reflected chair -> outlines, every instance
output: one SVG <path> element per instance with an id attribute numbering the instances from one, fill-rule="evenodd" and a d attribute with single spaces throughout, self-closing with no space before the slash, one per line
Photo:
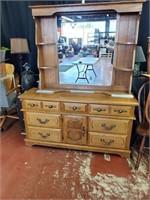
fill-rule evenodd
<path id="1" fill-rule="evenodd" d="M 149 86 L 150 82 L 148 81 L 144 83 L 143 83 L 139 90 L 138 95 L 138 117 L 139 123 L 136 129 L 136 132 L 141 139 L 141 143 L 139 148 L 138 153 L 137 159 L 135 165 L 135 169 L 138 169 L 141 159 L 144 146 L 146 137 L 149 137 L 150 135 L 150 95 Z"/>
<path id="2" fill-rule="evenodd" d="M 1 95 L 0 102 L 1 111 L 0 122 L 0 129 L 2 130 L 4 123 L 5 122 L 7 118 L 15 119 L 19 119 L 18 116 L 14 115 L 14 113 L 10 114 L 8 113 L 12 112 L 12 109 L 16 109 L 17 90 L 19 88 L 15 86 L 14 77 L 14 75 L 12 74 L 10 75 L 6 75 L 5 77 L 1 78 L 0 79 L 0 97 Z"/>

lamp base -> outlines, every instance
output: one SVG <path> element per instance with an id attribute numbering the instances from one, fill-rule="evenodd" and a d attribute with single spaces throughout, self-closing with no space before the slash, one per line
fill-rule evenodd
<path id="1" fill-rule="evenodd" d="M 134 67 L 133 75 L 135 76 L 139 76 L 140 72 L 140 64 L 135 64 Z"/>

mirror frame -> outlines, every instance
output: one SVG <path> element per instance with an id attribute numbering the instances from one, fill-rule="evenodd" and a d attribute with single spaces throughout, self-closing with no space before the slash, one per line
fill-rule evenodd
<path id="1" fill-rule="evenodd" d="M 31 6 L 32 11 L 32 15 L 35 19 L 36 35 L 36 42 L 38 53 L 38 64 L 40 79 L 40 89 L 48 89 L 53 88 L 71 90 L 69 89 L 82 90 L 92 90 L 121 91 L 125 91 L 129 93 L 131 92 L 132 80 L 132 73 L 134 68 L 135 54 L 135 50 L 137 42 L 138 36 L 140 15 L 142 10 L 142 5 L 145 0 L 131 0 L 133 1 L 106 2 L 96 3 L 74 4 L 69 4 L 38 6 Z M 46 30 L 47 26 L 43 25 L 46 23 L 41 24 L 41 21 L 45 19 L 50 19 L 52 23 L 48 23 L 52 25 L 47 31 L 46 35 L 50 34 L 49 29 L 53 29 L 54 34 L 57 35 L 57 15 L 59 14 L 63 15 L 71 13 L 73 14 L 91 13 L 96 13 L 104 11 L 115 11 L 117 14 L 117 21 L 115 43 L 116 41 L 114 53 L 115 54 L 113 68 L 112 86 L 104 86 L 82 85 L 77 85 L 65 84 L 59 83 L 59 75 L 58 68 L 59 66 L 58 59 L 55 58 L 51 58 L 51 62 L 53 63 L 53 67 L 41 67 L 42 59 L 44 63 L 44 50 L 40 50 L 38 38 L 41 37 L 44 32 L 42 29 Z M 53 55 L 57 56 L 57 38 L 55 35 L 54 42 L 50 43 L 51 47 L 55 42 L 55 44 Z M 127 27 L 128 32 L 124 31 Z"/>

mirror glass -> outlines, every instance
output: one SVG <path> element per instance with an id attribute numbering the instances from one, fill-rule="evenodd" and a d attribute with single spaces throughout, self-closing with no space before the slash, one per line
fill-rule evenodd
<path id="1" fill-rule="evenodd" d="M 114 56 L 114 51 L 116 28 L 116 12 L 105 12 L 103 13 L 81 14 L 81 13 L 74 15 L 61 15 L 57 16 L 58 28 L 57 26 L 58 44 L 58 50 L 59 72 L 59 80 L 60 84 L 68 84 L 89 85 L 93 85 L 110 86 L 112 82 L 112 73 Z"/>

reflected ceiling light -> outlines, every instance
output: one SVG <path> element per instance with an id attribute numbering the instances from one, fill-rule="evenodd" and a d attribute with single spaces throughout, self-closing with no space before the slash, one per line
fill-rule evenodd
<path id="1" fill-rule="evenodd" d="M 61 18 L 71 22 L 74 22 L 74 20 L 65 16 L 62 16 Z"/>
<path id="2" fill-rule="evenodd" d="M 83 17 L 81 16 L 77 16 L 77 18 L 81 19 Z"/>

